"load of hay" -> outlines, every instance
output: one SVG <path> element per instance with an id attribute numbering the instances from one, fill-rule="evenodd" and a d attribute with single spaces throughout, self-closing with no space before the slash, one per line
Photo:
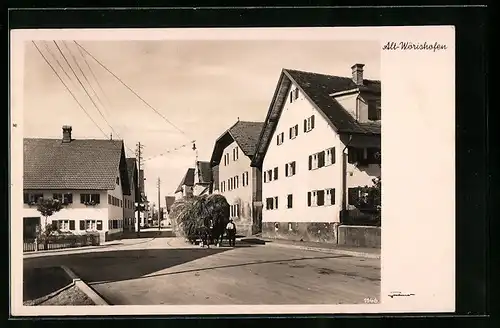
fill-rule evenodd
<path id="1" fill-rule="evenodd" d="M 229 220 L 230 206 L 225 197 L 219 194 L 210 194 L 212 195 L 195 196 L 178 200 L 172 205 L 171 216 L 176 234 L 187 238 L 190 242 L 195 243 L 199 229 L 204 226 L 204 218 L 211 218 L 213 221 L 215 226 L 220 227 L 220 226 L 225 227 L 225 226 Z"/>

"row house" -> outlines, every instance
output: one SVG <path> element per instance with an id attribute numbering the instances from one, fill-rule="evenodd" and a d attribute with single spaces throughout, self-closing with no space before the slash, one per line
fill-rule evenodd
<path id="1" fill-rule="evenodd" d="M 357 64 L 352 67 L 352 77 L 341 77 L 287 69 L 283 69 L 255 148 L 255 154 L 252 159 L 251 166 L 263 172 L 262 197 L 264 207 L 262 217 L 262 232 L 265 237 L 337 243 L 338 225 L 347 222 L 350 213 L 356 210 L 355 206 L 360 186 L 372 185 L 372 179 L 380 175 L 381 95 L 381 82 L 363 78 L 363 64 Z M 227 150 L 231 159 L 231 148 Z"/>
<path id="2" fill-rule="evenodd" d="M 117 238 L 123 231 L 125 217 L 129 218 L 134 210 L 134 197 L 133 192 L 136 181 L 131 181 L 126 159 L 123 140 L 72 139 L 72 126 L 63 126 L 63 135 L 61 139 L 29 138 L 24 139 L 23 187 L 24 191 L 23 224 L 25 237 L 32 237 L 37 226 L 48 224 L 57 224 L 60 230 L 67 231 L 77 234 L 91 231 L 99 233 L 102 241 Z M 59 199 L 63 205 L 62 209 L 48 218 L 46 223 L 37 210 L 36 204 L 39 198 L 50 198 Z"/>
<path id="3" fill-rule="evenodd" d="M 262 175 L 260 169 L 250 165 L 255 153 L 257 142 L 263 126 L 263 122 L 251 122 L 239 120 L 221 135 L 216 141 L 213 150 L 210 163 L 212 171 L 212 185 L 210 189 L 210 193 L 218 193 L 224 195 L 230 206 L 230 217 L 234 219 L 239 234 L 247 236 L 260 232 L 262 221 Z"/>

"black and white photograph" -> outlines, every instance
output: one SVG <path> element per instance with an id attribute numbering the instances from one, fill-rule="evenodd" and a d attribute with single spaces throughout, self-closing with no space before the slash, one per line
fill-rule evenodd
<path id="1" fill-rule="evenodd" d="M 144 308 L 173 313 L 239 313 L 340 312 L 370 312 L 414 306 L 416 311 L 430 304 L 453 307 L 452 283 L 423 287 L 418 270 L 448 278 L 454 268 L 423 267 L 417 251 L 433 253 L 432 263 L 453 264 L 442 257 L 453 241 L 453 233 L 440 235 L 443 251 L 417 241 L 436 238 L 427 226 L 416 233 L 414 212 L 423 210 L 413 203 L 423 201 L 405 197 L 409 189 L 425 187 L 413 184 L 429 165 L 414 162 L 415 129 L 437 144 L 445 145 L 453 131 L 445 131 L 445 141 L 437 141 L 437 127 L 419 121 L 429 103 L 453 105 L 453 92 L 436 98 L 421 78 L 421 73 L 411 63 L 417 55 L 446 72 L 454 67 L 447 51 L 453 51 L 453 33 L 446 29 L 421 47 L 388 40 L 380 34 L 331 32 L 330 39 L 314 36 L 314 29 L 305 29 L 305 37 L 293 29 L 287 31 L 206 29 L 208 37 L 186 30 L 175 33 L 156 32 L 139 39 L 140 29 L 128 35 L 123 31 L 32 31 L 21 34 L 16 49 L 21 51 L 13 94 L 12 145 L 16 144 L 19 163 L 15 165 L 19 179 L 13 203 L 18 210 L 11 218 L 18 269 L 17 302 L 22 311 L 47 315 L 97 310 L 100 315 L 121 307 L 125 315 Z M 452 111 L 442 109 L 439 117 L 454 115 Z M 440 210 L 447 211 L 455 205 L 445 203 Z M 435 84 L 453 82 L 453 75 Z M 384 165 L 384 189 L 382 193 L 382 161 Z M 440 151 L 441 163 L 450 160 Z M 434 167 L 433 174 L 448 168 Z M 436 297 L 430 303 L 422 297 Z"/>

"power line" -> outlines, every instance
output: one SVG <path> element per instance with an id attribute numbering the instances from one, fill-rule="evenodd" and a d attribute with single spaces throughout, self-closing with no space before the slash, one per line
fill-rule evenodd
<path id="1" fill-rule="evenodd" d="M 91 116 L 82 105 L 78 100 L 73 93 L 66 84 L 61 77 L 43 54 L 34 41 L 32 41 L 33 44 L 45 61 L 51 68 L 61 82 L 72 96 L 77 103 L 80 107 L 94 124 L 107 138 L 107 135 L 99 126 L 93 119 Z"/>
<path id="2" fill-rule="evenodd" d="M 54 43 L 64 59 L 70 68 L 80 84 L 91 101 L 103 119 L 107 124 L 112 131 L 118 135 L 106 119 L 91 96 L 90 95 L 87 90 L 70 64 L 68 60 L 55 40 L 53 40 Z"/>
<path id="3" fill-rule="evenodd" d="M 103 64 L 88 51 L 81 45 L 78 42 L 74 41 L 77 46 L 78 46 L 90 56 L 102 67 L 112 75 L 122 84 L 138 98 L 151 109 L 177 130 L 182 134 L 186 136 L 187 136 L 186 133 L 179 128 L 169 120 L 167 118 L 151 105 L 147 102 L 141 97 L 130 87 L 124 82 L 116 75 Z"/>
<path id="4" fill-rule="evenodd" d="M 44 45 L 47 50 L 47 51 L 57 63 L 60 68 L 64 73 L 69 80 L 70 80 L 73 85 L 73 86 L 77 87 L 74 80 L 70 77 L 66 70 L 55 55 L 52 52 L 50 48 L 47 44 L 48 43 L 44 43 Z"/>
<path id="5" fill-rule="evenodd" d="M 153 156 L 147 157 L 149 158 L 144 159 L 144 161 L 148 161 L 158 157 L 165 156 L 165 155 L 181 149 L 188 146 L 190 144 L 188 143 L 187 143 L 173 149 L 168 150 L 163 152 L 163 153 Z"/>
<path id="6" fill-rule="evenodd" d="M 97 99 L 101 104 L 104 110 L 105 108 L 104 103 L 103 103 L 93 87 L 92 86 L 92 85 L 83 71 L 76 58 L 71 51 L 65 41 L 62 41 L 63 44 L 73 59 L 73 60 L 77 66 L 80 72 L 83 76 L 90 87 L 92 91 Z"/>

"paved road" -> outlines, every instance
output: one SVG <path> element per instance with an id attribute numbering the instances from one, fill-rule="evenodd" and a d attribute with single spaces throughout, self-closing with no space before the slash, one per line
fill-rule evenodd
<path id="1" fill-rule="evenodd" d="M 364 298 L 379 298 L 380 288 L 380 260 L 346 256 L 309 251 L 256 245 L 239 245 L 235 248 L 214 248 L 208 249 L 185 245 L 174 238 L 161 238 L 153 240 L 130 241 L 126 243 L 92 251 L 88 253 L 53 255 L 24 259 L 24 267 L 35 267 L 59 265 L 66 265 L 72 269 L 109 302 L 116 305 L 140 305 L 163 304 L 188 305 L 255 304 L 344 304 L 363 303 Z"/>

